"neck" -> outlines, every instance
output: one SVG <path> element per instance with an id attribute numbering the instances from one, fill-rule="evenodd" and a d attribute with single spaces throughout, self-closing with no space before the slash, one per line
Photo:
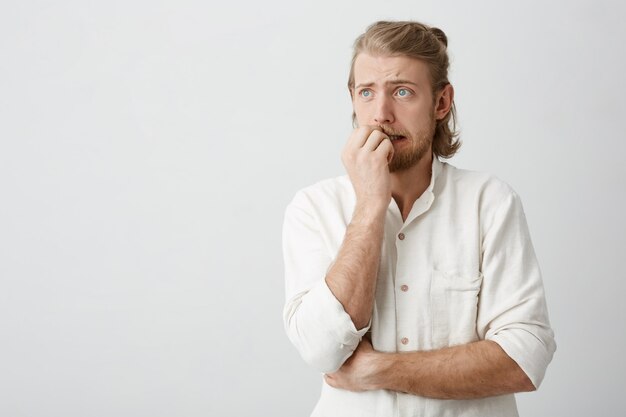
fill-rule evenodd
<path id="1" fill-rule="evenodd" d="M 403 221 L 407 218 L 415 201 L 419 198 L 428 187 L 431 180 L 431 169 L 434 155 L 430 149 L 418 162 L 417 164 L 410 168 L 405 170 L 391 173 L 391 182 L 392 196 L 396 202 L 402 215 Z"/>

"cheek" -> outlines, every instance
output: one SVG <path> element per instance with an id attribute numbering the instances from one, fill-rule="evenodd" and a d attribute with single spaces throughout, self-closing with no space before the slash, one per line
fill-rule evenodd
<path id="1" fill-rule="evenodd" d="M 368 106 L 367 106 L 362 103 L 358 103 L 358 102 L 353 104 L 353 109 L 357 117 L 357 119 L 362 119 L 368 117 Z"/>
<path id="2" fill-rule="evenodd" d="M 361 126 L 372 124 L 372 116 L 365 106 L 356 106 L 353 108 L 356 119 L 355 117 L 355 119 L 358 125 Z"/>
<path id="3" fill-rule="evenodd" d="M 418 129 L 422 129 L 427 126 L 430 122 L 432 114 L 432 109 L 427 106 L 423 106 L 413 106 L 404 108 L 400 115 L 398 114 L 399 118 L 401 117 L 406 127 L 412 130 Z"/>

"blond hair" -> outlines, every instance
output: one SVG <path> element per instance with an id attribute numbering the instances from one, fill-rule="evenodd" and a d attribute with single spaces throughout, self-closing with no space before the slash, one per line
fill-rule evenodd
<path id="1" fill-rule="evenodd" d="M 348 83 L 348 87 L 352 95 L 355 84 L 354 75 L 354 66 L 357 56 L 364 52 L 374 55 L 403 55 L 421 60 L 428 65 L 432 92 L 434 101 L 437 93 L 449 83 L 448 78 L 449 60 L 447 52 L 447 37 L 441 29 L 412 21 L 379 21 L 369 26 L 355 41 Z M 450 110 L 443 119 L 437 120 L 432 144 L 434 153 L 444 158 L 451 158 L 461 146 L 456 129 L 456 108 L 453 100 Z M 353 123 L 357 117 L 353 112 Z"/>

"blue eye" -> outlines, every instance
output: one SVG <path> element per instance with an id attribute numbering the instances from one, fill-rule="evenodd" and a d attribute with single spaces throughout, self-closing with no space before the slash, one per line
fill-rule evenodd
<path id="1" fill-rule="evenodd" d="M 398 89 L 397 94 L 401 97 L 406 97 L 410 95 L 410 91 L 404 88 L 400 88 L 402 89 Z"/>
<path id="2" fill-rule="evenodd" d="M 369 98 L 371 95 L 371 91 L 367 90 L 362 90 L 360 94 L 361 94 L 361 96 L 365 98 Z"/>

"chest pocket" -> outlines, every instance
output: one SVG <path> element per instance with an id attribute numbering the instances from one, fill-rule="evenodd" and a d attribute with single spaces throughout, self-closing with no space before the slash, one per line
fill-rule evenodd
<path id="1" fill-rule="evenodd" d="M 433 270 L 431 277 L 430 298 L 431 310 L 432 340 L 433 348 L 439 348 L 472 342 L 478 340 L 476 328 L 477 310 L 481 285 L 483 277 L 482 273 L 470 274 L 448 271 Z"/>

